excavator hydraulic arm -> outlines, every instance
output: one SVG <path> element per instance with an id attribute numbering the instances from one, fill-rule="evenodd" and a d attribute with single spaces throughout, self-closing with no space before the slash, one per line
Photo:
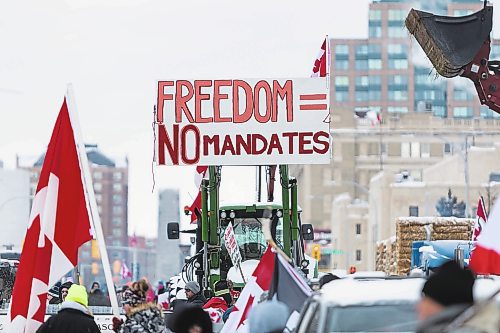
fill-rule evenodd
<path id="1" fill-rule="evenodd" d="M 436 71 L 442 76 L 448 78 L 459 76 L 469 78 L 475 85 L 481 104 L 486 105 L 495 112 L 500 113 L 500 62 L 489 60 L 490 50 L 490 33 L 492 29 L 493 7 L 487 6 L 486 1 L 483 9 L 470 15 L 458 17 L 441 16 L 426 12 L 412 9 L 405 20 L 405 24 L 410 33 L 414 36 L 433 65 Z"/>

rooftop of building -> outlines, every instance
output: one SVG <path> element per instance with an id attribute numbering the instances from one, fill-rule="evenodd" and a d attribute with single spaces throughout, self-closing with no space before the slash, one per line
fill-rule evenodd
<path id="1" fill-rule="evenodd" d="M 96 166 L 113 167 L 117 167 L 115 161 L 103 154 L 98 148 L 98 144 L 85 144 L 85 146 L 89 163 Z M 35 167 L 41 167 L 44 161 L 46 153 L 44 152 L 33 165 Z"/>

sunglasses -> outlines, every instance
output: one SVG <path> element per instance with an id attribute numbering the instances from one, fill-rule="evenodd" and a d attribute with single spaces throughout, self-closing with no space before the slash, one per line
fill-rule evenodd
<path id="1" fill-rule="evenodd" d="M 184 289 L 186 293 L 187 292 L 191 292 L 191 290 L 189 289 Z"/>

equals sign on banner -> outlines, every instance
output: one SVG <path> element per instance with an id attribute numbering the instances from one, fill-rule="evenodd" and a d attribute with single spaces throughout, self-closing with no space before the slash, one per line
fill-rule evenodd
<path id="1" fill-rule="evenodd" d="M 328 106 L 326 102 L 327 100 L 327 95 L 325 94 L 303 94 L 305 95 L 300 95 L 300 110 L 305 110 L 303 111 L 312 110 L 327 110 Z"/>

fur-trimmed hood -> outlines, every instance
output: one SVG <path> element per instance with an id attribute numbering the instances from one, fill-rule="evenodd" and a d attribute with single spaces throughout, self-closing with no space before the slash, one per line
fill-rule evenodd
<path id="1" fill-rule="evenodd" d="M 145 303 L 135 307 L 134 307 L 126 314 L 127 318 L 120 330 L 121 333 L 130 333 L 145 332 L 160 333 L 165 331 L 166 325 L 162 313 L 161 309 L 156 305 L 152 303 Z"/>

